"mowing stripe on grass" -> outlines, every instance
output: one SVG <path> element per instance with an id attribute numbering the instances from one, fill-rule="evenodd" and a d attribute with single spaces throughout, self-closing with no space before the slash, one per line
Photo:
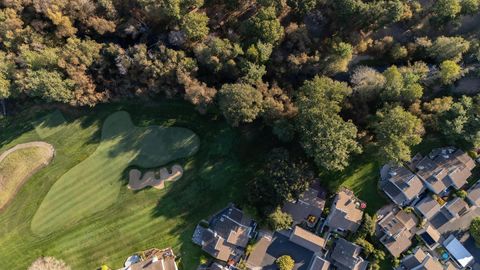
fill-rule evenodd
<path id="1" fill-rule="evenodd" d="M 152 126 L 145 128 L 139 128 L 134 126 L 127 112 L 117 112 L 108 117 L 105 121 L 102 130 L 102 140 L 96 151 L 89 157 L 63 175 L 50 190 L 35 214 L 30 227 L 34 233 L 40 235 L 48 234 L 54 231 L 79 222 L 83 219 L 110 206 L 116 202 L 121 186 L 125 183 L 121 182 L 123 171 L 130 165 L 134 165 L 147 168 L 161 166 L 177 159 L 193 155 L 199 148 L 199 139 L 193 132 L 185 128 Z"/>
<path id="2" fill-rule="evenodd" d="M 33 125 L 37 134 L 43 139 L 44 139 L 55 134 L 64 128 L 67 124 L 65 119 L 63 115 L 59 110 L 55 110 L 55 111 L 45 116 L 37 121 L 33 123 Z"/>

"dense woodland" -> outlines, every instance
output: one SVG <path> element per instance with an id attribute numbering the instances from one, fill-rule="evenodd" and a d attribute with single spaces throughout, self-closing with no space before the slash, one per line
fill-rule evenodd
<path id="1" fill-rule="evenodd" d="M 480 147 L 480 69 L 480 0 L 233 0 L 0 0 L 0 109 L 8 115 L 9 104 L 21 104 L 27 101 L 39 101 L 68 104 L 72 106 L 87 106 L 130 99 L 184 99 L 195 105 L 199 113 L 222 114 L 234 128 L 255 124 L 266 125 L 285 147 L 273 150 L 265 163 L 264 175 L 252 181 L 252 203 L 260 207 L 264 216 L 269 214 L 286 200 L 297 197 L 314 178 L 311 169 L 317 172 L 332 172 L 344 170 L 353 155 L 359 153 L 369 144 L 379 145 L 378 158 L 396 163 L 408 161 L 412 155 L 411 148 L 420 143 L 426 134 L 435 134 L 470 149 Z M 460 90 L 463 79 L 468 91 Z"/>

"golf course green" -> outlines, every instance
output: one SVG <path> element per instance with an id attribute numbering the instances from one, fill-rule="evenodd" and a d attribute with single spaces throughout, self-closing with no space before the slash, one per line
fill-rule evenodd
<path id="1" fill-rule="evenodd" d="M 161 248 L 172 247 L 178 257 L 179 269 L 196 269 L 203 252 L 191 242 L 192 233 L 197 223 L 233 201 L 241 204 L 246 195 L 245 185 L 257 172 L 270 145 L 266 144 L 261 129 L 234 130 L 222 119 L 214 115 L 199 115 L 192 106 L 182 101 L 156 102 L 148 106 L 137 103 L 107 104 L 87 109 L 32 108 L 6 120 L 0 120 L 0 153 L 20 144 L 35 141 L 43 141 L 55 147 L 55 157 L 50 164 L 29 178 L 6 207 L 0 211 L 0 255 L 1 269 L 25 269 L 40 256 L 51 256 L 65 261 L 72 269 L 93 270 L 106 263 L 112 269 L 120 268 L 127 257 L 133 253 L 154 247 Z M 183 178 L 169 184 L 162 190 L 149 188 L 134 192 L 127 188 L 129 168 L 147 169 L 157 166 L 169 166 L 176 163 L 181 164 L 184 170 Z"/>
<path id="2" fill-rule="evenodd" d="M 85 160 L 70 170 L 60 178 L 50 190 L 37 211 L 32 221 L 32 231 L 37 234 L 47 234 L 83 219 L 112 205 L 117 199 L 121 187 L 124 183 L 121 179 L 124 171 L 129 165 L 133 165 L 145 168 L 158 167 L 172 161 L 192 155 L 199 149 L 199 139 L 193 132 L 185 128 L 152 126 L 139 128 L 134 126 L 127 112 L 118 112 L 109 116 L 103 124 L 101 142 L 95 152 Z"/>

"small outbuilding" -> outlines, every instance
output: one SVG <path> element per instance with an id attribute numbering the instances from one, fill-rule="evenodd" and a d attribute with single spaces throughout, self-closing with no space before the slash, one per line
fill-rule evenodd
<path id="1" fill-rule="evenodd" d="M 463 267 L 466 267 L 472 263 L 474 259 L 472 255 L 458 240 L 454 235 L 450 235 L 443 243 L 444 246 L 450 254 L 455 260 L 457 262 Z"/>

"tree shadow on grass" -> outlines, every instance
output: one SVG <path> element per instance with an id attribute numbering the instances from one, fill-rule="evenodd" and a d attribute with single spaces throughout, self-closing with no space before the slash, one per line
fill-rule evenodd
<path id="1" fill-rule="evenodd" d="M 211 129 L 200 135 L 201 141 L 199 152 L 189 159 L 191 166 L 184 173 L 184 177 L 168 186 L 165 194 L 161 197 L 152 213 L 153 217 L 176 218 L 181 217 L 182 222 L 165 233 L 179 236 L 182 244 L 177 252 L 183 259 L 184 269 L 194 269 L 198 264 L 199 255 L 203 254 L 200 247 L 193 244 L 191 240 L 195 226 L 203 219 L 208 219 L 212 214 L 225 207 L 230 201 L 239 206 L 245 206 L 248 189 L 246 182 L 250 180 L 260 168 L 266 154 L 272 145 L 267 141 L 263 141 L 265 137 L 260 129 L 259 134 L 253 135 L 248 132 L 248 137 L 235 132 L 229 131 L 229 127 L 220 125 L 215 129 Z M 222 135 L 232 136 L 229 138 L 222 138 Z"/>

